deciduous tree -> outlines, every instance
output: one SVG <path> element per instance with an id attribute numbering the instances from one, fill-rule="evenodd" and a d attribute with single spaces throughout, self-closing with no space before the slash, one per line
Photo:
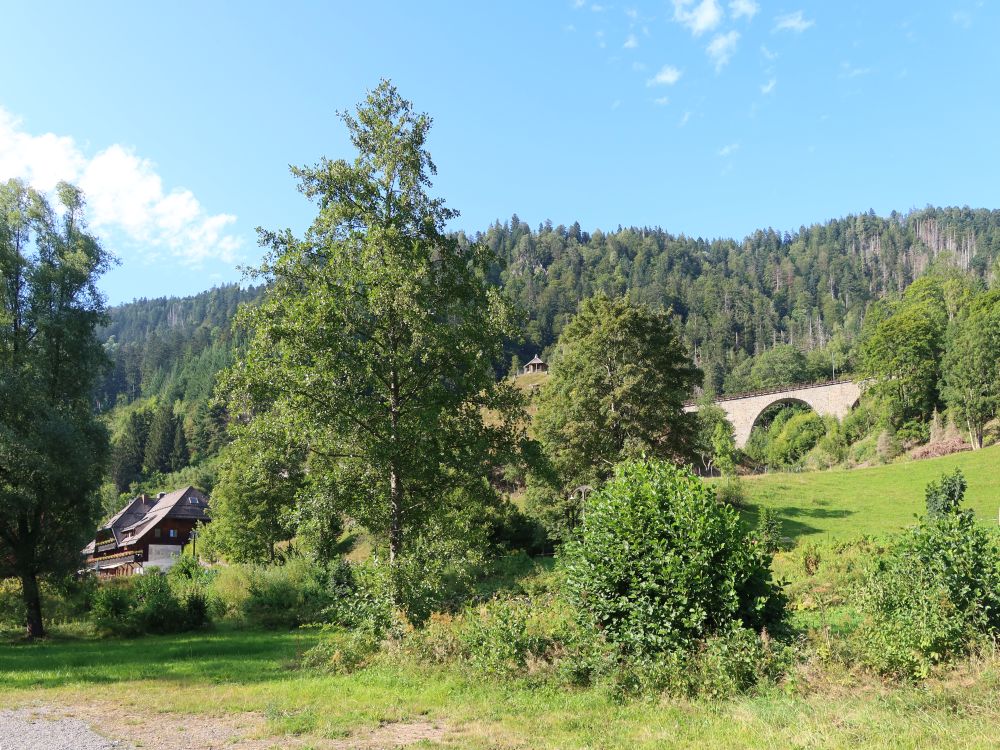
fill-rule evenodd
<path id="1" fill-rule="evenodd" d="M 108 433 L 93 415 L 92 398 L 96 377 L 106 358 L 94 332 L 104 315 L 104 300 L 94 284 L 109 263 L 109 256 L 82 223 L 83 197 L 78 190 L 64 183 L 56 188 L 62 211 L 57 216 L 43 196 L 14 180 L 0 186 L 0 453 L 0 577 L 19 577 L 27 612 L 27 635 L 32 638 L 44 635 L 39 586 L 40 575 L 76 569 L 80 561 L 80 550 L 92 533 L 101 506 L 97 494 L 108 455 Z"/>
<path id="2" fill-rule="evenodd" d="M 324 159 L 313 167 L 293 168 L 302 192 L 319 206 L 315 221 L 302 239 L 288 231 L 259 233 L 269 252 L 257 275 L 270 286 L 262 304 L 242 311 L 239 323 L 249 331 L 249 343 L 226 381 L 233 418 L 276 420 L 301 440 L 309 452 L 310 480 L 323 483 L 327 497 L 373 532 L 394 563 L 404 551 L 407 540 L 458 488 L 470 493 L 489 491 L 483 479 L 508 460 L 524 433 L 518 395 L 509 382 L 498 383 L 494 366 L 502 362 L 502 341 L 514 332 L 512 311 L 485 277 L 494 256 L 482 245 L 463 243 L 446 232 L 446 222 L 458 215 L 426 192 L 436 171 L 425 144 L 432 119 L 415 111 L 390 82 L 383 81 L 352 114 L 341 114 L 358 155 L 353 161 Z"/>

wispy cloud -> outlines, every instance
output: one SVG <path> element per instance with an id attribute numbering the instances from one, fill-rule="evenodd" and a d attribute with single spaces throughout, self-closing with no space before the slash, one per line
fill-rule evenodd
<path id="1" fill-rule="evenodd" d="M 669 98 L 665 96 L 659 97 L 653 100 L 657 106 L 666 106 L 669 102 Z"/>
<path id="2" fill-rule="evenodd" d="M 717 0 L 673 0 L 674 10 L 674 20 L 685 26 L 696 36 L 715 29 L 723 19 L 723 12 Z"/>
<path id="3" fill-rule="evenodd" d="M 678 123 L 678 128 L 684 127 L 690 120 L 692 113 L 689 111 L 685 111 Z"/>
<path id="4" fill-rule="evenodd" d="M 761 45 L 760 49 L 761 53 L 766 59 L 771 61 L 775 60 L 778 56 L 778 54 L 772 51 L 764 45 Z"/>
<path id="5" fill-rule="evenodd" d="M 676 67 L 670 65 L 666 65 L 662 67 L 658 73 L 647 81 L 647 86 L 668 85 L 675 85 L 682 75 L 682 72 Z"/>
<path id="6" fill-rule="evenodd" d="M 646 70 L 647 66 L 643 63 L 635 60 L 632 64 L 632 70 L 638 72 L 642 72 Z"/>
<path id="7" fill-rule="evenodd" d="M 149 257 L 165 254 L 189 266 L 199 266 L 206 260 L 236 262 L 242 239 L 228 231 L 237 218 L 229 214 L 209 214 L 190 190 L 175 188 L 166 191 L 153 162 L 139 156 L 129 147 L 115 143 L 89 157 L 71 137 L 47 133 L 36 135 L 26 131 L 19 120 L 0 107 L 0 180 L 18 177 L 42 192 L 49 192 L 62 180 L 75 183 L 83 190 L 88 203 L 88 217 L 92 228 L 113 246 L 119 242 Z"/>
<path id="8" fill-rule="evenodd" d="M 637 9 L 633 8 L 626 8 L 624 11 L 626 16 L 633 22 L 637 21 L 639 14 Z"/>
<path id="9" fill-rule="evenodd" d="M 733 0 L 729 5 L 730 12 L 734 20 L 745 17 L 750 20 L 759 12 L 760 8 L 759 4 L 753 0 Z"/>
<path id="10" fill-rule="evenodd" d="M 951 14 L 951 19 L 954 24 L 964 29 L 971 29 L 973 18 L 971 12 L 964 10 L 956 10 Z"/>
<path id="11" fill-rule="evenodd" d="M 639 43 L 637 37 L 633 34 L 629 34 L 623 46 L 626 49 L 634 49 L 638 47 Z"/>
<path id="12" fill-rule="evenodd" d="M 762 94 L 767 95 L 771 94 L 775 90 L 776 84 L 776 79 L 772 78 L 765 84 L 761 85 L 760 90 Z"/>
<path id="13" fill-rule="evenodd" d="M 800 10 L 795 12 L 778 16 L 775 19 L 774 31 L 791 31 L 797 33 L 801 33 L 815 25 L 815 21 L 805 19 L 803 10 Z"/>
<path id="14" fill-rule="evenodd" d="M 841 70 L 840 77 L 848 79 L 866 75 L 872 72 L 871 68 L 854 66 L 850 62 L 846 61 L 841 63 Z"/>
<path id="15" fill-rule="evenodd" d="M 740 149 L 740 145 L 737 141 L 726 145 L 720 149 L 717 153 L 718 156 L 724 158 L 730 156 Z"/>
<path id="16" fill-rule="evenodd" d="M 736 50 L 740 34 L 738 31 L 732 30 L 727 33 L 715 36 L 707 47 L 706 51 L 713 62 L 717 73 L 729 62 Z"/>

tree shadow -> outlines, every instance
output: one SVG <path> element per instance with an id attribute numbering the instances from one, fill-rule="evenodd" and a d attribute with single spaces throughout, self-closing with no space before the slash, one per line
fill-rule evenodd
<path id="1" fill-rule="evenodd" d="M 276 632 L 224 629 L 214 631 L 164 636 L 146 636 L 129 639 L 114 638 L 86 640 L 76 639 L 58 639 L 0 647 L 0 689 L 52 688 L 70 684 L 108 684 L 123 681 L 145 680 L 169 682 L 198 682 L 244 684 L 256 684 L 288 679 L 288 665 L 315 642 L 318 634 L 306 632 Z"/>
<path id="2" fill-rule="evenodd" d="M 824 519 L 845 518 L 853 515 L 856 511 L 839 508 L 833 509 L 820 507 L 812 508 L 790 505 L 763 505 L 774 512 L 779 521 L 782 534 L 793 538 L 818 534 L 826 533 L 826 530 L 808 523 L 808 519 Z M 759 518 L 759 509 L 763 506 L 755 505 L 744 508 L 741 514 L 745 522 L 752 526 L 756 526 Z M 825 505 L 827 501 L 816 501 L 817 505 Z"/>

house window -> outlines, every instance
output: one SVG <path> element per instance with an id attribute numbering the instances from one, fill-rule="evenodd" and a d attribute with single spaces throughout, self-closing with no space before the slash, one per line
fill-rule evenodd
<path id="1" fill-rule="evenodd" d="M 189 499 L 189 503 L 194 505 L 198 505 L 199 501 L 197 497 L 190 497 Z"/>
<path id="2" fill-rule="evenodd" d="M 177 529 L 169 529 L 168 533 L 170 538 L 176 538 L 177 536 Z"/>
<path id="3" fill-rule="evenodd" d="M 162 534 L 162 530 L 159 528 L 155 528 L 154 531 L 154 537 L 157 538 L 161 538 Z"/>

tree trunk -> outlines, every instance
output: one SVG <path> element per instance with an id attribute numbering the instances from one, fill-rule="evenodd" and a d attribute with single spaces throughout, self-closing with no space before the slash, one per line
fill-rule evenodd
<path id="1" fill-rule="evenodd" d="M 401 554 L 402 542 L 402 516 L 403 490 L 399 467 L 397 460 L 399 453 L 399 437 L 398 433 L 400 408 L 399 381 L 398 372 L 394 369 L 390 374 L 390 412 L 392 449 L 394 454 L 390 466 L 390 517 L 389 540 L 389 556 L 390 566 L 395 565 L 397 558 Z"/>
<path id="2" fill-rule="evenodd" d="M 44 637 L 45 633 L 42 619 L 40 593 L 36 576 L 34 572 L 22 574 L 21 578 L 23 599 L 26 607 L 26 634 L 29 639 Z"/>
<path id="3" fill-rule="evenodd" d="M 401 522 L 402 510 L 402 488 L 400 478 L 397 470 L 394 465 L 390 471 L 390 518 L 389 541 L 389 555 L 390 565 L 394 565 L 402 547 L 402 526 Z"/>

